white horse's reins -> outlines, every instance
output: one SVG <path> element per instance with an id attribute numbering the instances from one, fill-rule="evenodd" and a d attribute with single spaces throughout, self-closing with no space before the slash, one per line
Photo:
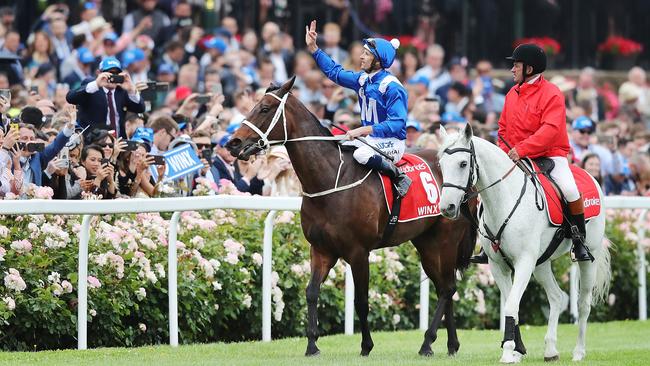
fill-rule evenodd
<path id="1" fill-rule="evenodd" d="M 266 132 L 261 131 L 257 126 L 245 119 L 241 122 L 260 136 L 260 138 L 256 144 L 262 150 L 266 150 L 275 145 L 284 145 L 288 142 L 307 141 L 340 141 L 345 138 L 342 136 L 307 136 L 290 139 L 288 137 L 287 127 L 285 111 L 285 107 L 289 93 L 287 93 L 281 98 L 269 91 L 265 95 L 271 96 L 278 100 L 280 103 L 276 110 L 272 120 Z M 303 196 L 311 198 L 323 196 L 355 187 L 363 183 L 373 170 L 369 170 L 367 174 L 361 179 L 353 183 L 340 187 L 338 186 L 342 167 L 344 162 L 340 144 L 336 144 L 339 150 L 339 157 L 340 161 L 335 182 L 334 188 L 316 193 L 310 193 L 302 192 Z M 283 122 L 284 140 L 269 140 L 268 136 L 281 118 Z"/>

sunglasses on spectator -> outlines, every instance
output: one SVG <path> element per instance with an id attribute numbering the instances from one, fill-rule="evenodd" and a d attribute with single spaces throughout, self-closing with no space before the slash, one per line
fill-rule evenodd
<path id="1" fill-rule="evenodd" d="M 589 129 L 582 129 L 578 130 L 580 132 L 578 133 L 585 134 L 589 134 L 593 133 L 593 130 Z"/>
<path id="2" fill-rule="evenodd" d="M 196 147 L 200 150 L 208 149 L 212 148 L 212 144 L 211 143 L 209 144 L 196 144 Z"/>

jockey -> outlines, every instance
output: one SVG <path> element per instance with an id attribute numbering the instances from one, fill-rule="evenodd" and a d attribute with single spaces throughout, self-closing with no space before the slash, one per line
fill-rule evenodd
<path id="1" fill-rule="evenodd" d="M 573 254 L 576 261 L 595 260 L 585 248 L 584 241 L 586 235 L 583 200 L 570 170 L 567 156 L 570 150 L 566 124 L 566 113 L 564 96 L 556 86 L 545 79 L 541 73 L 546 69 L 546 55 L 540 47 L 532 44 L 522 44 L 515 49 L 511 57 L 506 58 L 514 63 L 511 70 L 516 84 L 506 95 L 505 105 L 498 123 L 499 146 L 515 162 L 524 157 L 533 159 L 543 157 L 551 159 L 554 163 L 554 167 L 550 174 L 568 202 L 569 220 L 572 227 Z M 487 263 L 487 256 L 482 252 L 471 260 L 478 263 Z"/>
<path id="2" fill-rule="evenodd" d="M 405 149 L 407 109 L 407 94 L 405 89 L 396 77 L 387 70 L 392 64 L 396 55 L 396 50 L 399 46 L 399 41 L 394 38 L 391 42 L 378 38 L 364 39 L 364 51 L 361 56 L 361 73 L 345 70 L 316 45 L 316 21 L 312 21 L 310 26 L 306 30 L 306 43 L 320 69 L 330 79 L 339 85 L 354 90 L 358 94 L 361 111 L 362 127 L 351 130 L 346 133 L 347 141 L 343 144 L 357 147 L 353 155 L 357 162 L 390 177 L 400 198 L 405 196 L 411 183 L 411 179 L 394 165 L 403 157 Z M 362 136 L 368 136 L 366 142 L 391 157 L 392 161 L 387 160 L 370 147 L 355 139 Z"/>

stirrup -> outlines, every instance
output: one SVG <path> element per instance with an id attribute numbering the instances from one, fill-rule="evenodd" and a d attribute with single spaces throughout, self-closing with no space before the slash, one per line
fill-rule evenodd
<path id="1" fill-rule="evenodd" d="M 572 262 L 591 261 L 592 263 L 595 259 L 587 247 L 585 243 L 585 238 L 579 230 L 576 225 L 571 225 L 571 237 L 573 243 L 571 251 L 571 258 Z"/>
<path id="2" fill-rule="evenodd" d="M 412 181 L 408 176 L 404 174 L 403 176 L 399 176 L 395 178 L 395 182 L 393 182 L 393 184 L 396 190 L 396 192 L 401 198 L 405 197 L 412 183 Z"/>

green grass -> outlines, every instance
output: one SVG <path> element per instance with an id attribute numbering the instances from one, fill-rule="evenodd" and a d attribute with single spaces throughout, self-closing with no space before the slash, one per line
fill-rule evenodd
<path id="1" fill-rule="evenodd" d="M 422 340 L 422 331 L 382 332 L 373 333 L 375 347 L 369 358 L 362 358 L 358 355 L 360 350 L 360 335 L 348 336 L 341 335 L 322 337 L 318 343 L 322 355 L 314 358 L 305 358 L 303 354 L 306 346 L 306 338 L 295 338 L 279 340 L 268 343 L 256 342 L 229 344 L 222 343 L 184 346 L 174 349 L 168 346 L 132 348 L 106 348 L 83 351 L 69 350 L 26 353 L 0 353 L 0 365 L 121 365 L 340 365 L 456 365 L 497 364 L 500 357 L 500 342 L 502 335 L 497 331 L 459 330 L 461 346 L 458 356 L 451 358 L 446 355 L 446 331 L 441 331 L 433 347 L 435 354 L 432 358 L 423 358 L 416 355 Z M 590 324 L 588 329 L 586 365 L 650 365 L 650 322 L 627 321 L 625 322 L 597 323 Z M 524 327 L 521 332 L 529 353 L 521 363 L 528 364 L 543 364 L 543 354 L 545 327 Z M 565 324 L 559 327 L 558 348 L 561 354 L 559 364 L 571 364 L 571 352 L 575 344 L 577 333 L 577 326 Z"/>

